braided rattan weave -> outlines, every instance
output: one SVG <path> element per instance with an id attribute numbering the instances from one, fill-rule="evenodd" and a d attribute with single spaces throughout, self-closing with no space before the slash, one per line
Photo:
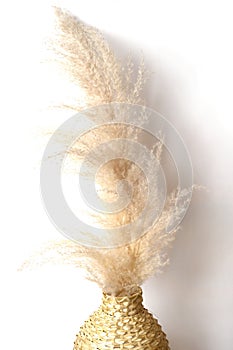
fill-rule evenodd
<path id="1" fill-rule="evenodd" d="M 137 292 L 129 296 L 115 297 L 105 294 L 103 294 L 102 304 L 99 308 L 84 324 L 81 328 L 74 345 L 74 350 L 80 350 L 97 349 L 102 350 L 119 349 L 152 350 L 150 349 L 165 350 L 169 350 L 168 342 L 157 320 L 142 306 L 142 291 L 139 287 Z"/>

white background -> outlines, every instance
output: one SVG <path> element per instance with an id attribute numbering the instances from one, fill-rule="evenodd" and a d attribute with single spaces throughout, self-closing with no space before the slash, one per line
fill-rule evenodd
<path id="1" fill-rule="evenodd" d="M 194 167 L 195 183 L 206 186 L 207 191 L 196 192 L 170 255 L 171 263 L 162 275 L 147 282 L 144 287 L 145 304 L 158 318 L 168 336 L 172 350 L 233 350 L 233 204 L 233 110 L 232 106 L 233 72 L 233 48 L 232 44 L 233 22 L 233 10 L 231 1 L 166 1 L 104 1 L 77 0 L 59 2 L 84 21 L 102 30 L 118 54 L 127 54 L 129 48 L 134 56 L 143 51 L 147 67 L 154 73 L 147 89 L 147 105 L 157 110 L 169 119 L 181 133 L 190 152 Z M 51 16 L 48 3 L 23 1 L 15 2 L 9 1 L 1 11 L 1 159 L 1 260 L 0 315 L 1 325 L 0 348 L 6 350 L 14 349 L 33 350 L 50 349 L 63 350 L 72 349 L 72 343 L 80 325 L 100 303 L 101 293 L 97 287 L 84 280 L 77 271 L 63 267 L 45 267 L 39 270 L 16 273 L 17 266 L 46 241 L 60 236 L 48 219 L 41 202 L 39 188 L 39 164 L 45 142 L 40 131 L 58 125 L 70 115 L 41 109 L 40 96 L 44 97 L 57 88 L 41 82 L 38 60 L 41 50 L 41 40 L 51 24 Z"/>

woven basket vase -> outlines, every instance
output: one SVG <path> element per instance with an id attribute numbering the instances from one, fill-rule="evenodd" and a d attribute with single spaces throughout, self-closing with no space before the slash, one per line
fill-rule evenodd
<path id="1" fill-rule="evenodd" d="M 104 293 L 101 306 L 99 308 L 82 326 L 74 344 L 74 350 L 83 350 L 94 349 L 98 350 L 123 349 L 147 350 L 151 349 L 164 350 L 169 350 L 168 342 L 157 320 L 143 307 L 142 302 L 143 301 L 141 288 L 137 288 L 139 289 L 133 294 L 129 296 L 114 297 Z"/>

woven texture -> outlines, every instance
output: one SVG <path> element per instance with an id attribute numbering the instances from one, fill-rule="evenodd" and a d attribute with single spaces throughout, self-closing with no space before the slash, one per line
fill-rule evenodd
<path id="1" fill-rule="evenodd" d="M 101 350 L 120 349 L 141 349 L 145 350 L 150 349 L 165 350 L 169 350 L 168 342 L 157 320 L 143 307 L 142 302 L 143 301 L 141 288 L 139 288 L 132 296 L 115 297 L 104 294 L 103 295 L 102 303 L 98 310 L 87 320 L 81 328 L 74 345 L 74 350 L 80 350 L 97 349 Z"/>

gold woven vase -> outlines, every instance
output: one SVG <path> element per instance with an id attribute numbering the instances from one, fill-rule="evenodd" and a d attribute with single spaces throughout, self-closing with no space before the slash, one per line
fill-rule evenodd
<path id="1" fill-rule="evenodd" d="M 114 297 L 104 293 L 101 306 L 99 308 L 82 326 L 74 344 L 74 350 L 82 350 L 93 349 L 98 350 L 123 349 L 148 350 L 152 349 L 161 350 L 169 350 L 169 346 L 166 337 L 156 319 L 143 307 L 142 303 L 143 301 L 141 288 L 137 288 L 139 289 L 133 294 L 129 296 Z"/>

